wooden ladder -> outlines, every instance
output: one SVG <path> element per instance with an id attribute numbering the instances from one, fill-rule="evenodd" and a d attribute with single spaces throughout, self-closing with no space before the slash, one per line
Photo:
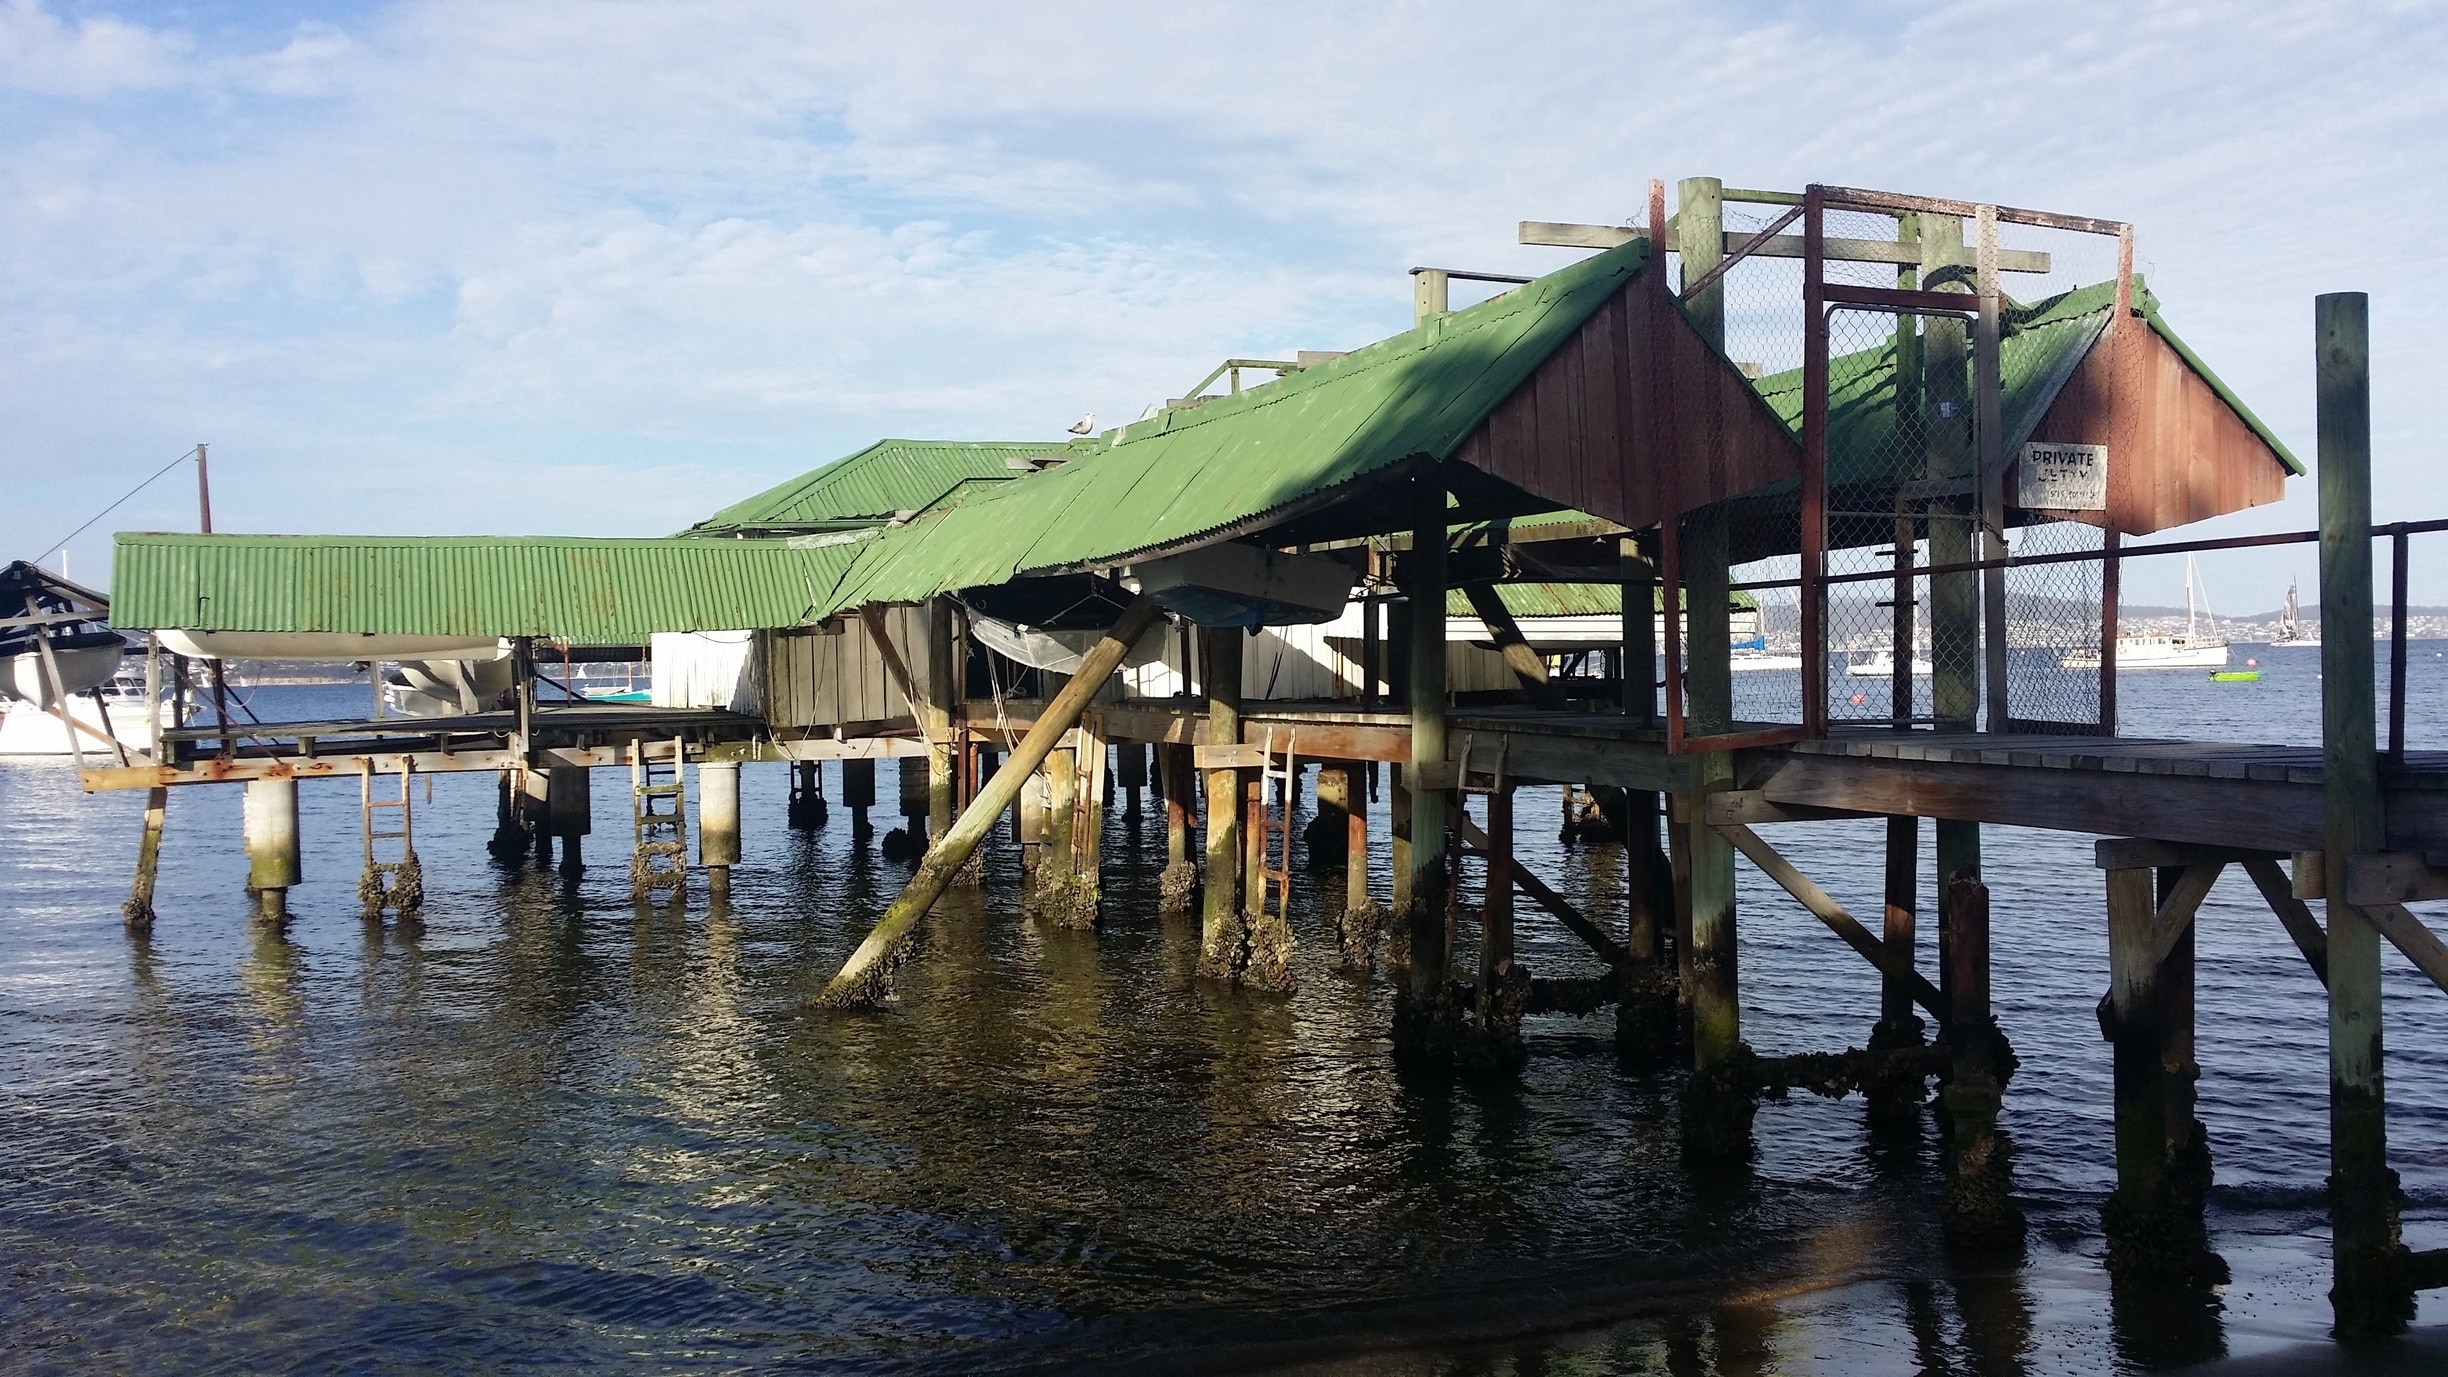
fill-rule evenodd
<path id="1" fill-rule="evenodd" d="M 631 867 L 633 896 L 642 900 L 661 888 L 684 892 L 687 872 L 687 807 L 684 779 L 685 742 L 674 738 L 670 762 L 658 761 L 643 740 L 632 740 L 629 749 L 633 788 L 633 853 Z"/>
<path id="2" fill-rule="evenodd" d="M 363 860 L 359 894 L 366 918 L 377 919 L 386 908 L 408 917 L 422 904 L 421 878 L 413 847 L 412 768 L 404 759 L 397 775 L 398 790 L 396 798 L 378 798 L 374 791 L 376 773 L 371 760 L 360 760 Z M 377 842 L 399 842 L 397 860 L 379 859 Z M 385 811 L 395 812 L 396 828 L 386 828 L 381 818 Z"/>
<path id="3" fill-rule="evenodd" d="M 1280 767 L 1274 750 L 1275 728 L 1270 725 L 1262 750 L 1262 762 L 1257 792 L 1250 805 L 1250 825 L 1256 845 L 1258 891 L 1250 913 L 1263 917 L 1270 897 L 1276 902 L 1278 916 L 1289 922 L 1290 870 L 1292 850 L 1293 789 L 1298 767 L 1295 751 L 1297 730 L 1286 730 Z M 1274 785 L 1272 807 L 1269 802 L 1270 785 Z"/>

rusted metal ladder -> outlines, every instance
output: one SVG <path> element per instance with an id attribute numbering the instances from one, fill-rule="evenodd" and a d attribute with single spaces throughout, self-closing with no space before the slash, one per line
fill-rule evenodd
<path id="1" fill-rule="evenodd" d="M 403 761 L 397 776 L 397 797 L 381 798 L 375 796 L 376 773 L 370 760 L 360 761 L 363 862 L 358 894 L 365 918 L 378 921 L 386 908 L 405 918 L 413 916 L 422 905 L 421 867 L 413 847 L 412 766 Z M 378 856 L 378 842 L 399 842 L 398 859 L 385 861 Z M 385 828 L 381 816 L 387 811 L 396 814 L 396 828 Z"/>
<path id="2" fill-rule="evenodd" d="M 1262 750 L 1262 761 L 1257 790 L 1250 803 L 1249 824 L 1253 837 L 1257 890 L 1248 911 L 1254 916 L 1263 916 L 1270 898 L 1277 904 L 1277 914 L 1288 921 L 1294 789 L 1298 766 L 1295 750 L 1297 730 L 1286 730 L 1280 766 L 1274 750 L 1276 729 L 1270 725 Z M 1268 801 L 1272 784 L 1273 804 Z"/>
<path id="3" fill-rule="evenodd" d="M 674 738 L 669 762 L 658 761 L 644 740 L 632 740 L 629 750 L 633 787 L 633 851 L 631 873 L 633 896 L 642 900 L 661 888 L 684 892 L 686 880 L 687 808 L 684 779 L 685 742 Z"/>

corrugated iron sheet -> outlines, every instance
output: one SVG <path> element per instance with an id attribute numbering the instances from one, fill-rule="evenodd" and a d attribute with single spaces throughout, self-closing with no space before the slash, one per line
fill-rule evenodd
<path id="1" fill-rule="evenodd" d="M 845 601 L 918 601 L 939 592 L 1003 582 L 1030 571 L 1113 564 L 1248 523 L 1415 457 L 1443 460 L 1548 356 L 1643 267 L 1645 244 L 1635 240 L 1507 294 L 1276 382 L 1190 409 L 1170 410 L 1112 432 L 1104 449 L 898 527 L 862 553 L 844 585 Z"/>
<path id="2" fill-rule="evenodd" d="M 533 636 L 593 644 L 638 644 L 657 631 L 735 630 L 799 625 L 830 613 L 855 544 L 814 545 L 774 540 L 266 536 L 263 535 L 119 534 L 114 561 L 113 624 L 126 628 L 424 635 Z"/>
<path id="3" fill-rule="evenodd" d="M 929 508 L 965 481 L 1010 480 L 1025 471 L 1011 468 L 1008 461 L 1068 452 L 1064 442 L 975 442 L 887 439 L 725 508 L 690 529 L 697 533 L 721 533 L 745 529 L 813 528 L 884 521 L 899 513 Z"/>

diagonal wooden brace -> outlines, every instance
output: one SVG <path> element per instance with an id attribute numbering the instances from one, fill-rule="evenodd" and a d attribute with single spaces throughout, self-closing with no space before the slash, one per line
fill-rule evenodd
<path id="1" fill-rule="evenodd" d="M 1514 858 L 1510 865 L 1513 881 L 1541 907 L 1582 940 L 1610 967 L 1624 970 L 1631 965 L 1631 953 L 1601 928 L 1589 920 Z M 1484 856 L 1490 855 L 1490 840 L 1484 831 L 1464 813 L 1457 812 L 1455 822 L 1465 844 Z"/>
<path id="2" fill-rule="evenodd" d="M 1870 933 L 1827 893 L 1801 873 L 1761 837 L 1743 824 L 1720 824 L 1716 827 L 1750 860 L 1882 973 L 1907 983 L 1915 1001 L 1942 1023 L 1952 1024 L 1952 1014 L 1939 990 L 1903 958 Z"/>

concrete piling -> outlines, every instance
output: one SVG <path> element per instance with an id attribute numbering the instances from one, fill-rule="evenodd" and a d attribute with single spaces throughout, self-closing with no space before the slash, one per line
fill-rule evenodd
<path id="1" fill-rule="evenodd" d="M 793 761 L 791 765 L 791 784 L 786 811 L 786 823 L 793 830 L 804 831 L 814 830 L 826 825 L 828 809 L 822 782 L 821 761 Z"/>
<path id="2" fill-rule="evenodd" d="M 741 859 L 740 767 L 737 762 L 703 761 L 697 767 L 699 847 L 699 863 L 708 870 L 710 894 L 715 898 L 728 897 L 730 868 Z"/>
<path id="3" fill-rule="evenodd" d="M 288 918 L 286 890 L 302 882 L 298 820 L 297 782 L 292 776 L 253 778 L 245 783 L 242 807 L 242 826 L 248 865 L 247 891 L 256 901 L 258 917 L 277 923 Z"/>

